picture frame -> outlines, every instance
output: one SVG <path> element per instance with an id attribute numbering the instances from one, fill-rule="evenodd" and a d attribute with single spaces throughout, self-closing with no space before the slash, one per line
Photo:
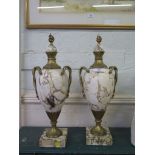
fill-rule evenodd
<path id="1" fill-rule="evenodd" d="M 107 7 L 109 4 L 99 5 L 91 5 L 94 7 L 89 7 L 89 4 L 85 5 L 74 4 L 74 3 L 70 4 L 70 2 L 74 2 L 75 0 L 70 1 L 70 0 L 37 0 L 25 0 L 25 22 L 26 28 L 31 29 L 102 29 L 123 30 L 133 30 L 135 29 L 134 18 L 134 5 L 131 10 L 127 5 L 124 5 L 126 10 L 119 10 L 121 8 L 121 4 L 119 8 L 114 6 L 115 5 L 110 4 L 111 9 L 111 10 L 108 11 Z M 99 8 L 96 6 L 100 6 L 105 7 L 104 11 L 101 10 L 104 8 Z M 51 7 L 51 4 L 58 4 L 60 5 L 55 5 Z M 80 0 L 76 0 L 76 1 L 80 1 L 80 3 L 84 3 Z M 114 0 L 106 0 L 109 1 L 116 1 Z M 133 1 L 134 4 L 134 0 L 130 0 L 128 1 Z M 92 0 L 88 2 L 91 2 L 90 3 L 94 0 Z M 113 7 L 114 10 L 112 10 L 112 7 Z M 104 0 L 100 0 L 98 1 L 102 1 Z M 118 3 L 117 6 L 119 6 Z"/>

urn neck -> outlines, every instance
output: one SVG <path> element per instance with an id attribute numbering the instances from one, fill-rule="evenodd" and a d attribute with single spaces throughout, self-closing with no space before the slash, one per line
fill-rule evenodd
<path id="1" fill-rule="evenodd" d="M 48 59 L 47 64 L 42 68 L 47 69 L 60 69 L 61 68 L 56 62 L 56 58 L 57 52 L 46 52 Z"/>
<path id="2" fill-rule="evenodd" d="M 97 52 L 95 51 L 93 52 L 95 57 L 95 61 L 93 65 L 89 67 L 92 68 L 107 68 L 107 66 L 105 65 L 103 61 L 103 57 L 104 51 Z"/>

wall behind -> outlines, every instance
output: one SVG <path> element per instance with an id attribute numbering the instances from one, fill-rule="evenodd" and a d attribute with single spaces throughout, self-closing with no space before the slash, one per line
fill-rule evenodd
<path id="1" fill-rule="evenodd" d="M 134 93 L 135 85 L 134 81 L 135 77 L 134 71 L 134 31 L 124 30 L 121 31 L 117 30 L 63 30 L 45 29 L 47 30 L 39 29 L 35 30 L 31 29 L 25 29 L 24 20 L 24 4 L 21 0 L 21 7 L 20 11 L 21 15 L 20 27 L 20 48 L 21 80 L 20 84 L 21 90 L 21 122 L 20 122 L 22 126 L 33 126 L 50 125 L 47 117 L 42 107 L 38 102 L 35 95 L 32 82 L 32 68 L 37 65 L 42 66 L 46 64 L 47 59 L 45 52 L 49 43 L 48 42 L 48 37 L 49 33 L 53 34 L 55 38 L 55 42 L 54 43 L 59 53 L 57 55 L 57 61 L 61 66 L 68 65 L 73 69 L 73 77 L 71 86 L 71 90 L 70 99 L 68 99 L 66 104 L 63 109 L 59 119 L 59 126 L 83 126 L 92 125 L 93 121 L 92 113 L 91 114 L 86 101 L 81 96 L 81 90 L 78 73 L 78 69 L 82 66 L 86 66 L 89 67 L 94 61 L 93 53 L 92 53 L 96 43 L 95 41 L 98 34 L 102 36 L 103 40 L 102 44 L 105 51 L 104 61 L 108 66 L 113 65 L 117 66 L 119 71 L 118 74 L 118 81 L 116 89 L 116 95 L 109 107 L 105 117 L 105 119 L 110 126 L 130 126 L 131 121 L 134 110 Z"/>

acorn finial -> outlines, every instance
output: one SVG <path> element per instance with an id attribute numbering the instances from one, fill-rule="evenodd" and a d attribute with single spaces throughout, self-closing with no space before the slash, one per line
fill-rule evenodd
<path id="1" fill-rule="evenodd" d="M 96 40 L 98 44 L 100 44 L 102 40 L 102 37 L 99 35 L 98 34 Z"/>
<path id="2" fill-rule="evenodd" d="M 51 43 L 55 42 L 54 41 L 54 37 L 55 36 L 51 35 L 51 33 L 50 33 L 48 41 Z"/>

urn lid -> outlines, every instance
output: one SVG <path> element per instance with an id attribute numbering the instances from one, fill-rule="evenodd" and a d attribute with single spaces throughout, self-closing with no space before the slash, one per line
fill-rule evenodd
<path id="1" fill-rule="evenodd" d="M 56 62 L 57 49 L 54 45 L 53 43 L 55 39 L 54 40 L 54 36 L 50 34 L 49 37 L 48 41 L 49 41 L 50 44 L 49 45 L 46 51 L 47 57 L 48 57 L 48 61 L 47 64 L 42 68 L 47 69 L 60 69 L 61 68 Z"/>
<path id="2" fill-rule="evenodd" d="M 101 47 L 100 44 L 102 40 L 102 37 L 98 35 L 96 39 L 97 44 L 96 45 L 93 54 L 94 52 L 95 60 L 95 61 L 93 65 L 89 67 L 92 68 L 108 68 L 104 63 L 102 58 L 105 52 Z"/>

